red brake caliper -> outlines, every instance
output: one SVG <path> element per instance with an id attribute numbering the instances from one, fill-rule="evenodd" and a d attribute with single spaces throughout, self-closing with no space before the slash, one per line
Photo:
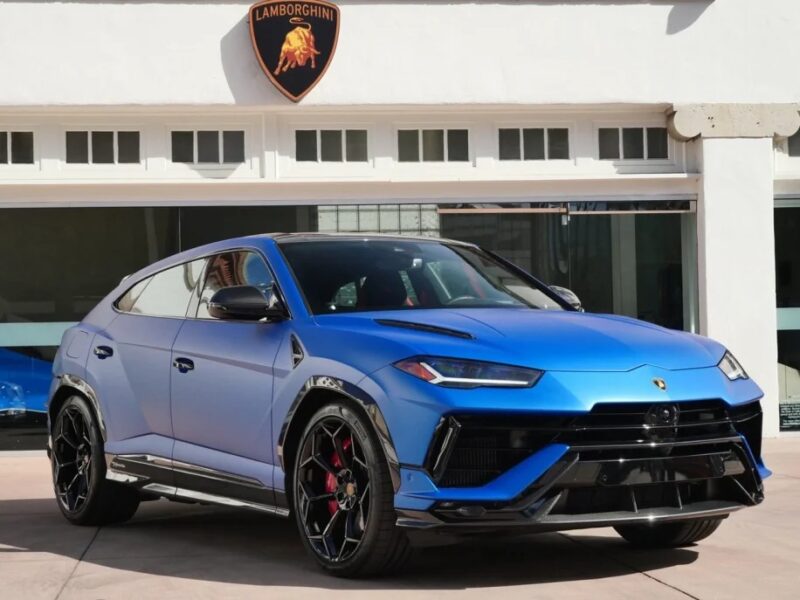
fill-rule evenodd
<path id="1" fill-rule="evenodd" d="M 325 481 L 325 491 L 332 494 L 337 491 L 338 484 L 336 478 L 336 476 L 331 473 L 327 473 Z M 335 449 L 329 460 L 331 465 L 335 469 L 341 469 L 343 465 Z M 333 515 L 338 509 L 338 502 L 334 499 L 328 500 L 328 509 L 330 514 Z M 342 441 L 342 447 L 345 452 L 349 450 L 352 444 L 352 440 L 348 437 Z"/>

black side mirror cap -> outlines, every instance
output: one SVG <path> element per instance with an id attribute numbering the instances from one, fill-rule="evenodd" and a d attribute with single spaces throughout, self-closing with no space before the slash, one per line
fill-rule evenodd
<path id="1" fill-rule="evenodd" d="M 287 315 L 286 309 L 274 289 L 270 287 L 262 292 L 259 288 L 247 285 L 226 287 L 219 290 L 213 295 L 208 304 L 208 313 L 215 318 L 225 320 L 249 320 L 256 321 L 265 320 L 272 321 L 285 319 Z"/>

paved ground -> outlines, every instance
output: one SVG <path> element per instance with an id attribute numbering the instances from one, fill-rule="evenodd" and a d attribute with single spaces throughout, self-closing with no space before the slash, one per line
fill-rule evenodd
<path id="1" fill-rule="evenodd" d="M 45 455 L 0 456 L 0 599 L 48 599 L 251 598 L 373 598 L 378 591 L 383 598 L 442 598 L 446 596 L 522 598 L 643 598 L 654 599 L 767 598 L 771 600 L 800 597 L 800 438 L 767 442 L 767 462 L 776 474 L 767 482 L 767 499 L 761 506 L 741 512 L 725 522 L 715 535 L 692 548 L 646 552 L 629 549 L 609 528 L 571 534 L 545 534 L 506 542 L 476 543 L 418 550 L 403 577 L 372 581 L 345 581 L 322 576 L 305 556 L 292 523 L 255 514 L 159 501 L 146 503 L 127 525 L 97 529 L 70 526 L 62 519 L 52 497 Z"/>

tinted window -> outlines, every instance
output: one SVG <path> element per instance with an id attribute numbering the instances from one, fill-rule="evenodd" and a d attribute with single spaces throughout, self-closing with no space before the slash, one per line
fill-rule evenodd
<path id="1" fill-rule="evenodd" d="M 196 285 L 202 269 L 204 261 L 202 259 L 165 270 L 136 285 L 123 296 L 118 303 L 118 308 L 123 311 L 123 305 L 130 300 L 129 296 L 136 295 L 129 312 L 139 314 L 169 317 L 184 317 L 187 309 L 192 291 Z"/>
<path id="2" fill-rule="evenodd" d="M 221 288 L 243 285 L 250 285 L 265 291 L 273 285 L 273 278 L 264 260 L 257 253 L 246 251 L 236 251 L 219 254 L 209 258 L 205 282 L 200 298 L 197 314 L 197 318 L 212 318 L 208 312 L 208 303 L 216 292 Z"/>
<path id="3" fill-rule="evenodd" d="M 508 270 L 489 255 L 475 248 L 424 241 L 355 240 L 343 241 L 285 242 L 281 247 L 296 276 L 312 312 L 319 314 L 352 311 L 387 310 L 422 308 L 534 307 L 560 309 L 560 305 L 537 287 Z"/>

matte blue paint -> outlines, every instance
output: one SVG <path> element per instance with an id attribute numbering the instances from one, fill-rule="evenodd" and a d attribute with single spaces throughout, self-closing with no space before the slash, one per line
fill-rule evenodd
<path id="1" fill-rule="evenodd" d="M 401 486 L 396 496 L 397 507 L 424 510 L 437 500 L 500 501 L 512 499 L 536 480 L 566 452 L 567 446 L 551 444 L 486 485 L 476 488 L 438 489 L 421 468 L 436 425 L 445 414 L 462 411 L 518 415 L 589 411 L 596 403 L 689 401 L 719 398 L 731 405 L 757 400 L 763 394 L 753 380 L 729 381 L 716 366 L 726 350 L 713 340 L 622 317 L 529 309 L 450 309 L 397 311 L 311 316 L 275 240 L 266 235 L 217 242 L 167 258 L 132 275 L 111 292 L 80 324 L 65 333 L 52 373 L 69 373 L 83 378 L 96 390 L 107 427 L 109 452 L 155 454 L 259 480 L 284 491 L 285 478 L 275 447 L 288 412 L 306 382 L 314 376 L 329 376 L 358 388 L 383 414 L 401 466 Z M 136 282 L 162 269 L 235 247 L 259 251 L 269 263 L 292 318 L 278 323 L 249 323 L 161 318 L 117 313 L 111 304 Z M 545 373 L 535 387 L 518 389 L 483 388 L 467 389 L 443 388 L 424 382 L 391 366 L 395 361 L 421 354 L 483 360 L 542 369 Z M 375 318 L 410 320 L 442 326 L 470 333 L 474 340 L 379 325 Z M 299 339 L 306 356 L 296 368 L 291 362 L 290 335 Z M 171 367 L 174 357 L 192 358 L 196 370 L 183 374 Z M 99 343 L 114 349 L 114 357 L 101 361 L 91 353 Z M 657 376 L 667 381 L 667 391 L 660 391 L 651 381 Z M 72 344 L 79 335 L 90 341 Z M 759 472 L 768 472 L 759 461 Z"/>

